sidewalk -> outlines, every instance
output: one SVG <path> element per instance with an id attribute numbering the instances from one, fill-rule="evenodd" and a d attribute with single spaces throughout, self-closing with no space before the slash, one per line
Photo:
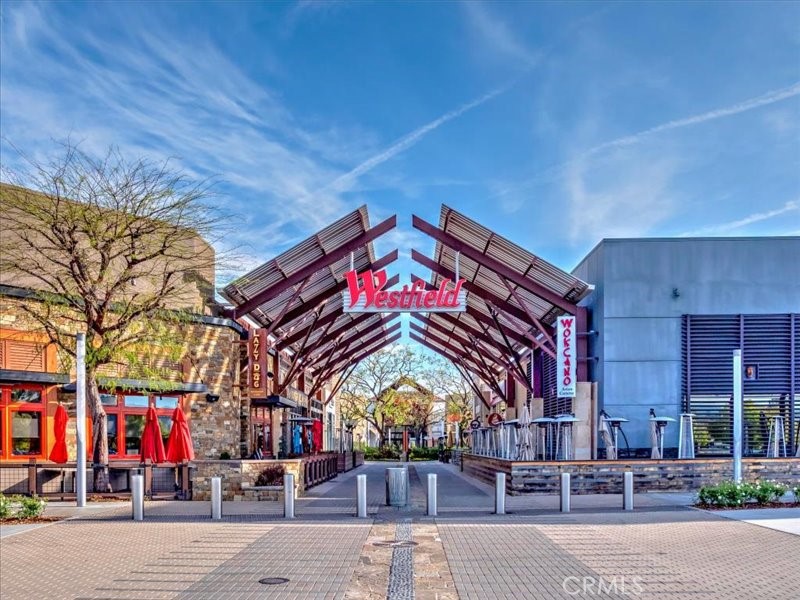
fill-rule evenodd
<path id="1" fill-rule="evenodd" d="M 411 463 L 411 505 L 403 508 L 384 507 L 384 463 L 370 463 L 309 491 L 309 495 L 296 501 L 296 520 L 283 520 L 281 502 L 225 502 L 223 521 L 211 521 L 209 502 L 147 502 L 144 522 L 132 522 L 129 504 L 95 505 L 82 511 L 54 501 L 47 509 L 71 518 L 51 525 L 40 526 L 3 538 L 0 566 L 3 599 L 126 600 L 246 600 L 250 598 L 375 600 L 409 598 L 427 600 L 603 597 L 716 600 L 751 600 L 795 597 L 800 581 L 797 565 L 800 537 L 686 507 L 688 495 L 640 494 L 633 512 L 622 511 L 620 496 L 573 496 L 573 513 L 559 513 L 556 497 L 508 497 L 508 515 L 493 515 L 493 488 L 467 478 L 449 464 Z M 425 485 L 428 473 L 436 473 L 439 486 L 439 517 L 425 517 Z M 355 519 L 356 475 L 367 474 L 369 519 Z M 267 578 L 285 578 L 275 585 L 259 582 Z M 764 515 L 741 515 L 753 521 Z"/>

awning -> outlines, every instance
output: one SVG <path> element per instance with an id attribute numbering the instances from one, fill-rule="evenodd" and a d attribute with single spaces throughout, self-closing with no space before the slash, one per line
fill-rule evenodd
<path id="1" fill-rule="evenodd" d="M 414 313 L 415 318 L 421 323 L 411 323 L 411 338 L 452 361 L 463 372 L 469 371 L 488 384 L 498 396 L 505 397 L 498 380 L 505 372 L 532 391 L 529 377 L 519 359 L 533 347 L 555 357 L 554 322 L 559 314 L 576 314 L 578 302 L 591 292 L 591 286 L 443 204 L 438 228 L 414 215 L 413 226 L 436 240 L 433 259 L 413 250 L 412 259 L 432 272 L 431 279 L 425 282 L 428 289 L 437 289 L 445 278 L 454 281 L 457 275 L 465 280 L 464 287 L 468 293 L 466 311 L 458 314 L 434 313 Z M 423 278 L 412 276 L 416 281 Z"/>
<path id="2" fill-rule="evenodd" d="M 157 393 L 204 393 L 208 392 L 208 388 L 205 384 L 199 383 L 167 382 L 157 382 L 148 380 L 132 379 L 124 378 L 122 379 L 99 376 L 98 379 L 98 387 L 106 389 L 111 389 L 137 391 Z M 76 381 L 63 386 L 63 391 L 72 393 L 76 391 Z"/>
<path id="3" fill-rule="evenodd" d="M 5 383 L 31 383 L 54 384 L 64 384 L 69 382 L 69 376 L 66 374 L 25 371 L 0 369 L 0 382 Z"/>
<path id="4" fill-rule="evenodd" d="M 234 305 L 228 315 L 235 318 L 246 315 L 263 327 L 274 342 L 274 349 L 291 353 L 291 364 L 276 385 L 278 395 L 302 372 L 312 374 L 313 383 L 306 393 L 311 396 L 326 382 L 364 357 L 400 337 L 389 337 L 400 325 L 389 326 L 398 315 L 384 316 L 377 313 L 344 313 L 342 293 L 347 285 L 345 275 L 347 271 L 381 270 L 398 258 L 397 249 L 376 260 L 372 244 L 374 240 L 396 226 L 396 217 L 392 217 L 371 228 L 365 206 L 345 216 L 225 287 L 221 294 Z M 388 280 L 388 287 L 400 281 L 397 275 Z"/>
<path id="5" fill-rule="evenodd" d="M 296 402 L 288 398 L 277 395 L 271 395 L 265 398 L 252 398 L 250 402 L 251 407 L 261 407 L 284 408 L 294 409 L 298 406 Z"/>

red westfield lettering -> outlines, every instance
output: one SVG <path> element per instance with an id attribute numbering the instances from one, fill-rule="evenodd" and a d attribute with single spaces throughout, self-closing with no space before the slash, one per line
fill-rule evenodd
<path id="1" fill-rule="evenodd" d="M 438 290 L 425 290 L 425 282 L 417 281 L 410 285 L 404 285 L 401 290 L 384 290 L 388 279 L 384 270 L 374 272 L 370 270 L 360 273 L 352 270 L 345 273 L 348 287 L 345 297 L 345 310 L 353 310 L 363 298 L 363 310 L 378 312 L 382 310 L 395 312 L 416 310 L 422 312 L 429 310 L 457 310 L 461 307 L 460 292 L 465 280 L 460 278 L 450 289 L 451 280 L 444 278 Z"/>

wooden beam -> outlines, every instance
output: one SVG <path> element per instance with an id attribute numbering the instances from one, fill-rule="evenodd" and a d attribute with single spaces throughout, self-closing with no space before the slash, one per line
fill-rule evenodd
<path id="1" fill-rule="evenodd" d="M 412 219 L 412 226 L 445 245 L 500 275 L 506 278 L 535 295 L 551 304 L 560 308 L 570 314 L 574 315 L 577 308 L 575 304 L 566 300 L 551 290 L 514 271 L 499 261 L 487 255 L 464 242 L 413 214 Z"/>
<path id="2" fill-rule="evenodd" d="M 234 318 L 245 315 L 262 304 L 276 297 L 281 293 L 322 269 L 338 261 L 357 249 L 366 245 L 385 233 L 396 227 L 396 214 L 365 232 L 348 241 L 307 265 L 283 280 L 259 292 L 238 306 L 234 308 Z"/>

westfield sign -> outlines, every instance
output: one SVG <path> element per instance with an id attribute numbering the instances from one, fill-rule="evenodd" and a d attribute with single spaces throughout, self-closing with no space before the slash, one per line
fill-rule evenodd
<path id="1" fill-rule="evenodd" d="M 385 270 L 375 271 L 367 270 L 360 273 L 352 270 L 345 273 L 347 284 L 347 290 L 343 292 L 343 301 L 344 312 L 374 312 L 378 313 L 397 312 L 464 312 L 466 308 L 466 291 L 462 289 L 465 279 L 458 279 L 455 283 L 445 278 L 437 290 L 425 290 L 425 283 L 421 281 L 403 285 L 402 289 L 388 290 L 384 289 L 388 280 Z"/>

